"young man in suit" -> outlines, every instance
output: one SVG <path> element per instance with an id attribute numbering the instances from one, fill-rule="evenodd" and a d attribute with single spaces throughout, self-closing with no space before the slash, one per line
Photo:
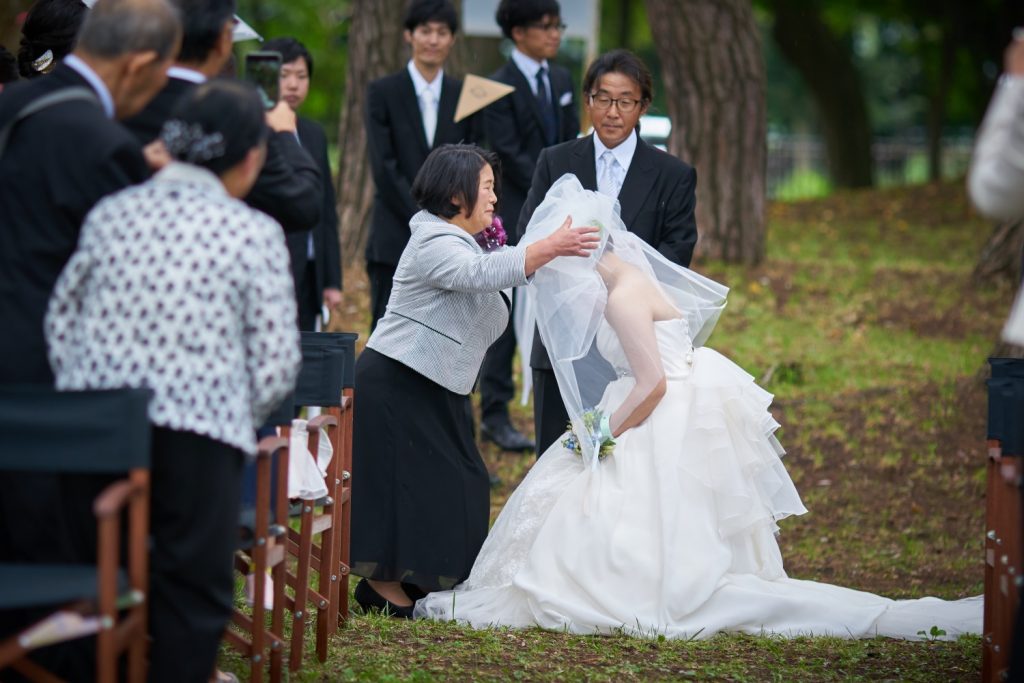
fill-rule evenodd
<path id="1" fill-rule="evenodd" d="M 404 39 L 411 46 L 412 56 L 406 67 L 398 72 L 372 82 L 368 87 L 366 121 L 368 148 L 375 188 L 370 231 L 365 254 L 371 293 L 372 330 L 386 310 L 398 261 L 410 237 L 409 220 L 418 210 L 410 192 L 413 180 L 432 149 L 448 143 L 480 142 L 483 136 L 482 117 L 475 114 L 455 124 L 454 113 L 463 83 L 444 73 L 444 64 L 455 42 L 458 25 L 456 11 L 450 0 L 414 0 L 408 7 L 404 20 Z"/>
<path id="2" fill-rule="evenodd" d="M 184 29 L 182 44 L 165 86 L 144 110 L 124 123 L 143 145 L 154 141 L 179 100 L 199 84 L 219 75 L 231 57 L 232 49 L 235 4 L 234 0 L 172 0 L 182 18 Z M 305 232 L 314 228 L 320 219 L 322 201 L 321 178 L 317 165 L 296 139 L 296 115 L 286 103 L 280 102 L 267 115 L 267 122 L 273 132 L 268 140 L 266 160 L 255 184 L 244 200 L 251 206 L 271 216 L 281 224 L 285 232 Z"/>
<path id="3" fill-rule="evenodd" d="M 639 119 L 647 111 L 653 96 L 652 80 L 648 69 L 637 56 L 625 50 L 614 50 L 598 57 L 590 67 L 584 79 L 582 92 L 586 109 L 594 126 L 594 134 L 546 149 L 540 154 L 527 199 L 519 220 L 519 232 L 524 231 L 534 211 L 552 184 L 565 173 L 574 173 L 584 187 L 619 199 L 624 226 L 661 252 L 668 260 L 689 267 L 697 237 L 694 213 L 695 208 L 696 172 L 691 166 L 643 141 L 639 136 Z M 563 432 L 568 419 L 546 351 L 537 336 L 531 358 L 534 382 L 534 409 L 538 456 Z"/>
<path id="4" fill-rule="evenodd" d="M 341 304 L 341 266 L 337 210 L 325 135 L 321 126 L 312 120 L 297 116 L 297 136 L 300 143 L 314 159 L 319 167 L 323 197 L 320 221 L 312 231 L 287 234 L 287 238 L 296 290 L 300 330 L 313 332 L 317 315 L 324 305 L 329 311 Z M 307 48 L 295 38 L 285 37 L 270 40 L 264 43 L 262 50 L 280 52 L 283 62 L 280 75 L 280 89 L 282 100 L 295 112 L 308 97 L 310 81 L 313 74 L 313 59 Z"/>
<path id="5" fill-rule="evenodd" d="M 529 189 L 536 161 L 543 148 L 575 138 L 580 129 L 572 79 L 567 70 L 550 62 L 557 55 L 564 27 L 560 18 L 560 6 L 556 0 L 502 0 L 496 12 L 496 20 L 505 36 L 516 45 L 508 62 L 492 75 L 492 79 L 515 87 L 513 93 L 491 105 L 485 111 L 486 129 L 491 146 L 501 160 L 502 180 L 499 213 L 504 219 L 511 243 L 518 242 L 517 226 L 519 215 Z M 493 441 L 506 450 L 530 450 L 534 443 L 513 427 L 509 419 L 507 404 L 514 397 L 513 366 L 516 344 L 512 322 L 491 348 L 482 367 L 480 385 L 483 436 Z"/>

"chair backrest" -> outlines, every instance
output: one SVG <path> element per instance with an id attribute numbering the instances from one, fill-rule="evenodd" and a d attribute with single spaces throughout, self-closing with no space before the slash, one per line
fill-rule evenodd
<path id="1" fill-rule="evenodd" d="M 330 407 L 340 405 L 343 389 L 354 387 L 355 342 L 358 337 L 356 333 L 301 332 L 302 363 L 294 392 L 279 405 L 266 420 L 266 424 L 276 426 L 288 426 L 295 416 L 295 407 L 313 406 Z"/>
<path id="2" fill-rule="evenodd" d="M 1024 411 L 1024 359 L 1004 358 L 990 358 L 991 378 L 987 380 L 989 398 L 988 415 L 988 439 L 999 440 L 1003 455 L 1024 456 L 1024 420 L 1020 419 Z"/>
<path id="3" fill-rule="evenodd" d="M 41 386 L 0 386 L 0 471 L 110 473 L 124 472 L 134 468 L 149 468 L 151 428 L 148 416 L 148 405 L 153 393 L 147 389 L 89 390 L 64 392 Z"/>

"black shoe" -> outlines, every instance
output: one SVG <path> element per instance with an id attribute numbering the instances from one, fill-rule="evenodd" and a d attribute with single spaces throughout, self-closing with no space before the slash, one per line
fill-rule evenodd
<path id="1" fill-rule="evenodd" d="M 481 423 L 481 429 L 482 437 L 497 444 L 502 449 L 508 451 L 526 451 L 533 450 L 535 443 L 513 427 L 508 421 L 502 423 Z"/>
<path id="2" fill-rule="evenodd" d="M 393 617 L 409 619 L 413 619 L 413 606 L 399 606 L 392 603 L 376 592 L 365 579 L 361 579 L 355 588 L 354 595 L 356 601 L 366 614 L 371 611 L 379 611 Z"/>
<path id="3" fill-rule="evenodd" d="M 415 602 L 425 597 L 428 593 L 424 591 L 418 586 L 412 583 L 402 582 L 401 586 L 408 597 Z"/>

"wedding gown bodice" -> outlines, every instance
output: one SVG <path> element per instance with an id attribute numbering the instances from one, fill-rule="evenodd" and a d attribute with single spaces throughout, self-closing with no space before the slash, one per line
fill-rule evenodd
<path id="1" fill-rule="evenodd" d="M 654 322 L 656 338 L 663 368 L 668 379 L 683 378 L 689 375 L 693 361 L 693 347 L 687 323 L 684 317 Z M 599 352 L 613 367 L 619 377 L 628 377 L 632 375 L 628 361 L 615 332 L 606 320 L 599 325 L 596 337 L 596 344 Z"/>

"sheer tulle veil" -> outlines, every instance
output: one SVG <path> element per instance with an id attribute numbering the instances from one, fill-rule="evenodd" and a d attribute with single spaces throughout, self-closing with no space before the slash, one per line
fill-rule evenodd
<path id="1" fill-rule="evenodd" d="M 535 273 L 528 290 L 540 336 L 548 352 L 568 414 L 578 436 L 592 432 L 584 426 L 584 414 L 595 407 L 609 383 L 617 378 L 616 373 L 595 348 L 595 337 L 603 321 L 608 298 L 607 288 L 597 268 L 608 252 L 645 272 L 686 320 L 694 346 L 700 346 L 709 337 L 725 305 L 728 288 L 670 261 L 640 238 L 628 232 L 621 219 L 618 201 L 596 192 L 584 189 L 575 175 L 566 174 L 555 182 L 533 214 L 521 243 L 527 245 L 548 236 L 562 225 L 567 215 L 572 217 L 572 226 L 594 225 L 601 229 L 601 245 L 588 257 L 559 257 Z M 596 441 L 583 451 L 588 462 L 596 452 Z"/>

